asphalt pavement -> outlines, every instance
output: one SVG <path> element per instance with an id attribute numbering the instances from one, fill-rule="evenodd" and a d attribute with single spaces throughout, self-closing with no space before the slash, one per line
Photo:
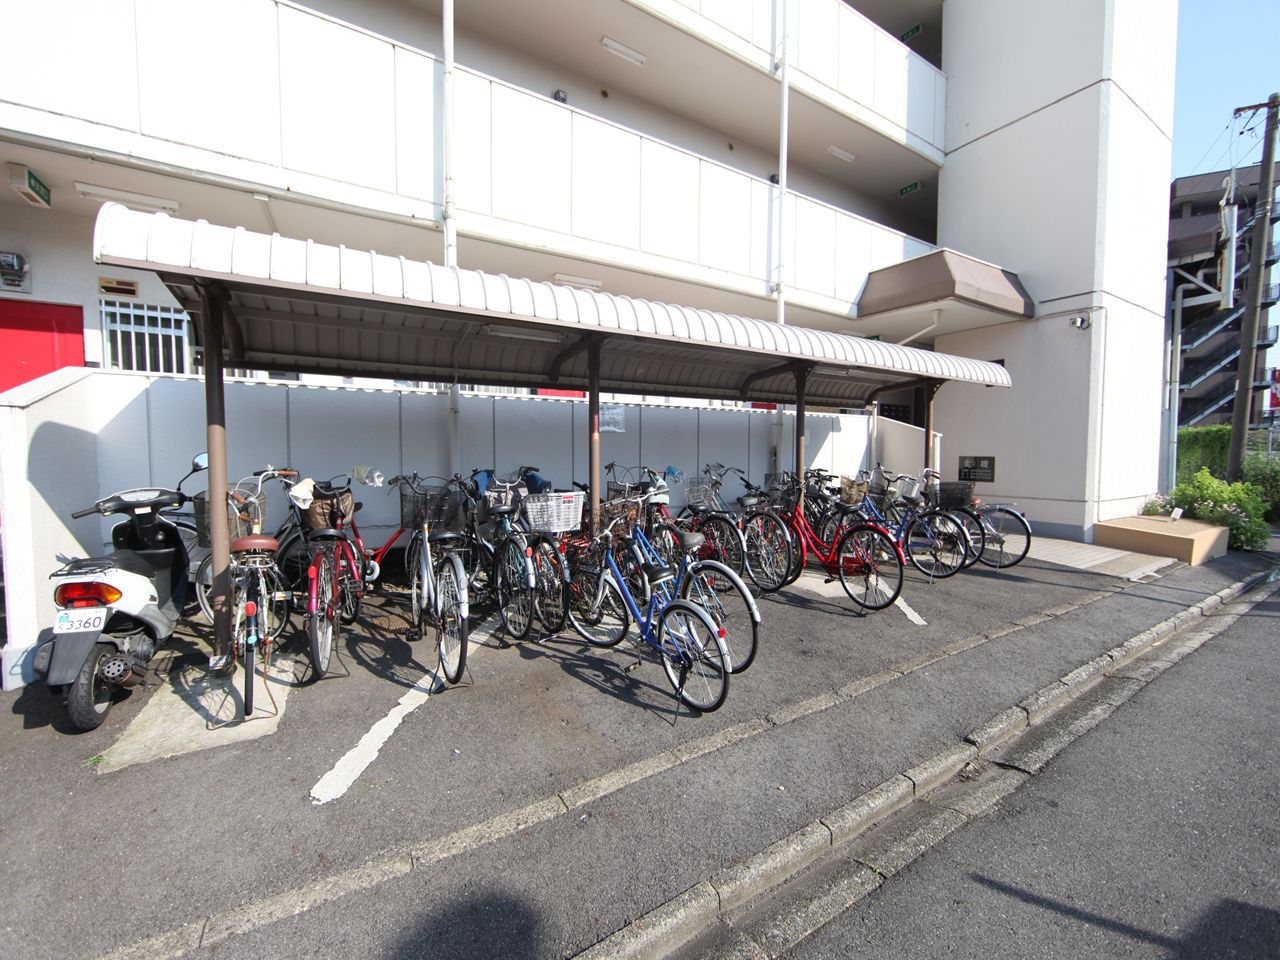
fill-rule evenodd
<path id="1" fill-rule="evenodd" d="M 509 645 L 483 633 L 471 650 L 469 682 L 442 690 L 431 683 L 428 649 L 404 639 L 401 597 L 392 591 L 371 604 L 341 644 L 351 676 L 292 689 L 280 724 L 271 735 L 97 773 L 166 681 L 133 692 L 97 732 L 70 734 L 55 699 L 37 686 L 0 698 L 0 800 L 8 827 L 0 864 L 0 957 L 224 957 L 560 957 L 594 949 L 676 899 L 867 791 L 951 748 L 970 732 L 1118 645 L 1269 569 L 1269 557 L 1234 554 L 1201 568 L 1176 567 L 1141 584 L 1031 560 L 1010 571 L 977 570 L 934 584 L 910 574 L 904 595 L 916 617 L 894 608 L 869 617 L 853 614 L 816 581 L 761 603 L 764 627 L 757 663 L 732 679 L 725 708 L 702 716 L 677 708 L 660 666 L 623 647 L 600 652 L 569 636 Z M 171 683 L 185 661 L 198 665 L 207 631 L 196 626 L 181 640 L 165 672 Z M 316 804 L 315 789 L 355 755 L 363 765 L 339 794 Z"/>

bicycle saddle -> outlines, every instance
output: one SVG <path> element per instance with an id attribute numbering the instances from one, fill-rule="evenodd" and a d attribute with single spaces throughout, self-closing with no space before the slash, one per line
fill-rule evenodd
<path id="1" fill-rule="evenodd" d="M 760 502 L 760 498 L 756 496 L 742 496 L 738 498 L 738 504 L 744 508 L 748 508 L 756 505 Z"/>
<path id="2" fill-rule="evenodd" d="M 687 553 L 694 551 L 702 547 L 706 539 L 704 534 L 698 532 L 675 529 L 674 531 L 682 550 Z"/>
<path id="3" fill-rule="evenodd" d="M 502 516 L 509 515 L 518 511 L 519 507 L 513 504 L 508 504 L 504 505 L 494 505 L 488 507 L 488 512 L 490 516 Z"/>
<path id="4" fill-rule="evenodd" d="M 658 564 L 645 563 L 642 566 L 643 573 L 651 585 L 656 585 L 673 579 L 674 573 L 669 566 Z"/>
<path id="5" fill-rule="evenodd" d="M 273 537 L 261 534 L 239 537 L 230 544 L 230 552 L 234 554 L 254 552 L 266 552 L 273 553 L 277 551 L 279 546 L 278 541 Z"/>
<path id="6" fill-rule="evenodd" d="M 700 504 L 690 504 L 686 506 L 692 514 L 699 515 L 712 512 L 712 508 L 708 506 Z"/>

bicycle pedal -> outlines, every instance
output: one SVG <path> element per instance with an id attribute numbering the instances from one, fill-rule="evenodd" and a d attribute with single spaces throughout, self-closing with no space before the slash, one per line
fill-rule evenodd
<path id="1" fill-rule="evenodd" d="M 407 641 L 413 642 L 421 639 L 422 635 L 422 631 L 418 628 L 414 627 L 410 627 L 406 632 L 405 636 Z"/>
<path id="2" fill-rule="evenodd" d="M 640 668 L 642 661 L 638 659 L 633 663 L 629 664 L 624 668 L 625 672 L 629 673 L 634 672 Z"/>
<path id="3" fill-rule="evenodd" d="M 211 655 L 209 658 L 209 670 L 214 671 L 225 669 L 230 664 L 231 660 L 230 655 Z"/>
<path id="4" fill-rule="evenodd" d="M 837 578 L 829 576 L 824 579 L 824 584 L 829 584 L 836 581 Z"/>

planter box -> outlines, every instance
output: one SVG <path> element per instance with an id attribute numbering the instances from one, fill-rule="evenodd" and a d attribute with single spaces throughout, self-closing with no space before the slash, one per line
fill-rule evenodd
<path id="1" fill-rule="evenodd" d="M 1140 516 L 1106 521 L 1095 524 L 1093 528 L 1093 544 L 1158 556 L 1173 557 L 1193 566 L 1226 555 L 1230 529 L 1186 518 L 1175 520 L 1162 516 Z"/>

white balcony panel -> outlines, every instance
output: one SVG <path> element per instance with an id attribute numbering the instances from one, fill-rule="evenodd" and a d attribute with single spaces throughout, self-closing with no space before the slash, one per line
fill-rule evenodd
<path id="1" fill-rule="evenodd" d="M 871 226 L 865 222 L 852 217 L 841 216 L 836 219 L 835 228 L 836 296 L 838 300 L 853 302 L 857 299 L 870 270 L 871 258 Z"/>
<path id="2" fill-rule="evenodd" d="M 271 0 L 225 0 L 217 5 L 177 4 L 169 0 L 136 0 L 138 91 L 140 99 L 140 129 L 143 134 L 276 165 L 281 162 L 281 139 L 277 20 L 277 5 Z M 101 72 L 94 71 L 94 84 Z"/>
<path id="3" fill-rule="evenodd" d="M 827 296 L 834 296 L 836 291 L 836 244 L 832 242 L 836 235 L 836 211 L 832 208 L 805 198 L 796 198 L 794 223 L 795 229 L 793 284 L 802 289 Z"/>
<path id="4" fill-rule="evenodd" d="M 279 11 L 283 164 L 290 168 L 387 191 L 395 190 L 395 95 L 393 47 L 388 42 L 282 5 Z"/>
<path id="5" fill-rule="evenodd" d="M 492 179 L 493 215 L 503 219 L 540 226 L 548 230 L 571 233 L 570 211 L 572 155 L 571 138 L 571 112 L 554 103 L 495 83 L 492 90 Z"/>
<path id="6" fill-rule="evenodd" d="M 0 8 L 8 13 L 0 61 L 0 99 L 134 131 L 139 125 L 137 55 L 133 3 L 129 0 L 45 0 L 37 4 L 4 3 Z M 31 22 L 34 38 L 20 37 L 20 23 Z M 85 69 L 92 69 L 92 82 L 85 83 Z"/>
<path id="7" fill-rule="evenodd" d="M 441 67 L 435 59 L 401 48 L 395 48 L 396 119 L 396 160 L 397 192 L 403 195 L 438 202 L 442 202 L 441 112 L 438 108 Z"/>
<path id="8" fill-rule="evenodd" d="M 880 229 L 872 231 L 871 242 L 871 257 L 868 270 L 872 271 L 901 262 L 906 258 L 906 236 L 887 230 Z"/>
<path id="9" fill-rule="evenodd" d="M 875 77 L 873 99 L 871 105 L 874 110 L 892 123 L 907 128 L 907 102 L 908 64 L 911 56 L 908 50 L 897 41 L 878 29 L 875 33 L 875 48 L 874 55 Z"/>
<path id="10" fill-rule="evenodd" d="M 699 261 L 702 265 L 745 276 L 750 274 L 752 217 L 751 212 L 751 178 L 704 160 L 700 172 L 700 246 Z"/>
<path id="11" fill-rule="evenodd" d="M 912 56 L 906 59 L 905 114 L 907 130 L 931 143 L 942 145 L 935 129 L 935 80 L 937 72 L 928 61 Z"/>
<path id="12" fill-rule="evenodd" d="M 834 89 L 839 89 L 841 52 L 840 23 L 840 13 L 846 4 L 823 1 L 798 4 L 796 29 L 792 36 L 792 48 L 796 66 L 815 79 Z"/>
<path id="13" fill-rule="evenodd" d="M 946 135 L 947 77 L 938 71 L 934 78 L 934 137 L 932 141 L 934 145 L 945 151 L 946 147 Z"/>
<path id="14" fill-rule="evenodd" d="M 773 281 L 773 262 L 771 256 L 772 239 L 775 231 L 774 224 L 776 205 L 776 187 L 770 183 L 752 178 L 751 183 L 751 208 L 752 216 L 750 262 L 750 276 L 765 283 Z"/>
<path id="15" fill-rule="evenodd" d="M 699 240 L 699 175 L 700 161 L 695 156 L 652 140 L 643 139 L 641 143 L 641 248 L 644 252 L 690 263 L 698 262 Z"/>
<path id="16" fill-rule="evenodd" d="M 846 5 L 840 3 L 839 16 L 840 58 L 837 90 L 842 94 L 854 100 L 865 101 L 873 99 L 876 60 L 875 55 L 877 30 L 874 24 Z"/>
<path id="17" fill-rule="evenodd" d="M 456 141 L 453 153 L 455 168 L 455 201 L 460 208 L 487 215 L 492 212 L 492 82 L 486 78 L 464 71 L 455 71 L 454 86 L 454 118 Z"/>
<path id="18" fill-rule="evenodd" d="M 682 0 L 683 4 L 729 30 L 749 42 L 755 42 L 755 34 L 753 28 L 754 15 L 753 4 L 742 0 L 699 0 Z"/>
<path id="19" fill-rule="evenodd" d="M 572 114 L 572 210 L 573 232 L 578 236 L 629 248 L 640 246 L 641 140 L 639 135 L 579 114 Z"/>

